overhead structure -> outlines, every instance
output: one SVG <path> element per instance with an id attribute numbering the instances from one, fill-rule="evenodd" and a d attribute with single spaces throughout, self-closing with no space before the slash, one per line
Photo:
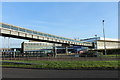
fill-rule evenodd
<path id="1" fill-rule="evenodd" d="M 0 30 L 1 36 L 10 37 L 23 39 L 32 40 L 46 42 L 55 43 L 69 45 L 84 46 L 88 47 L 92 47 L 93 46 L 91 42 L 89 42 L 77 40 L 67 38 L 54 35 L 45 33 L 32 30 L 23 28 L 21 27 L 16 26 L 8 24 L 2 23 L 0 23 Z"/>

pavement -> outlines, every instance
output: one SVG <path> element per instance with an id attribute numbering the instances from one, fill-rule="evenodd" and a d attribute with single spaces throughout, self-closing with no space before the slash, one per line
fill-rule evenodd
<path id="1" fill-rule="evenodd" d="M 29 69 L 13 68 L 2 68 L 2 77 L 5 78 L 118 78 L 118 71 L 116 70 L 49 70 L 33 69 Z"/>

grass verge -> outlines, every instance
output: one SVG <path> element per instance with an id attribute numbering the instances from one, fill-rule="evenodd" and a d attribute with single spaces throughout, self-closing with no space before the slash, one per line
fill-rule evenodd
<path id="1" fill-rule="evenodd" d="M 120 63 L 117 62 L 119 61 L 22 61 L 10 60 L 6 60 L 4 61 L 16 62 L 20 62 L 31 63 L 35 63 L 38 65 L 33 65 L 35 64 L 31 65 L 21 64 L 7 63 L 2 63 L 2 67 L 11 67 L 26 68 L 30 68 L 45 69 L 117 69 L 120 67 L 117 65 L 120 65 Z"/>

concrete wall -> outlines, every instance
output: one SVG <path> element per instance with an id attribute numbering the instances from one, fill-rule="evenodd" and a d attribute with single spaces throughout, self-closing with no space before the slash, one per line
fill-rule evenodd
<path id="1" fill-rule="evenodd" d="M 119 43 L 115 41 L 116 42 L 112 41 L 107 41 L 105 42 L 106 46 L 106 49 L 118 49 L 118 43 L 120 46 L 120 43 Z M 104 41 L 97 41 L 97 48 L 100 49 L 104 49 Z"/>

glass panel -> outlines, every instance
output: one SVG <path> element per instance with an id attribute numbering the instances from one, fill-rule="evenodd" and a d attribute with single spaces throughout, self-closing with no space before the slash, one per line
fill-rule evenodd
<path id="1" fill-rule="evenodd" d="M 62 39 L 65 40 L 65 38 Z"/>
<path id="2" fill-rule="evenodd" d="M 56 37 L 54 36 L 50 36 L 54 38 Z"/>
<path id="3" fill-rule="evenodd" d="M 55 35 L 54 38 L 57 38 Z"/>
<path id="4" fill-rule="evenodd" d="M 7 28 L 10 29 L 10 26 L 3 24 L 2 25 L 3 28 Z"/>
<path id="5" fill-rule="evenodd" d="M 18 28 L 13 26 L 11 26 L 11 29 L 16 30 L 18 30 Z"/>
<path id="6" fill-rule="evenodd" d="M 55 38 L 55 36 L 51 35 L 52 38 Z"/>
<path id="7" fill-rule="evenodd" d="M 54 38 L 52 35 L 50 36 L 53 38 Z"/>
<path id="8" fill-rule="evenodd" d="M 66 40 L 65 37 L 64 40 Z"/>
<path id="9" fill-rule="evenodd" d="M 49 36 L 46 34 L 44 34 L 44 36 Z"/>
<path id="10" fill-rule="evenodd" d="M 58 39 L 59 39 L 59 37 L 55 37 Z"/>
<path id="11" fill-rule="evenodd" d="M 50 37 L 52 36 L 48 35 L 46 36 Z"/>
<path id="12" fill-rule="evenodd" d="M 25 32 L 25 29 L 19 28 L 19 31 Z"/>
<path id="13" fill-rule="evenodd" d="M 74 41 L 73 39 L 72 41 Z"/>
<path id="14" fill-rule="evenodd" d="M 29 30 L 25 30 L 27 31 L 26 32 L 31 33 L 33 32 Z"/>
<path id="15" fill-rule="evenodd" d="M 70 40 L 68 39 L 67 39 L 68 41 Z"/>
<path id="16" fill-rule="evenodd" d="M 40 35 L 44 35 L 42 33 L 38 33 Z"/>
<path id="17" fill-rule="evenodd" d="M 61 36 L 60 39 L 62 39 Z"/>
<path id="18" fill-rule="evenodd" d="M 37 34 L 37 32 L 33 31 L 33 34 Z"/>

